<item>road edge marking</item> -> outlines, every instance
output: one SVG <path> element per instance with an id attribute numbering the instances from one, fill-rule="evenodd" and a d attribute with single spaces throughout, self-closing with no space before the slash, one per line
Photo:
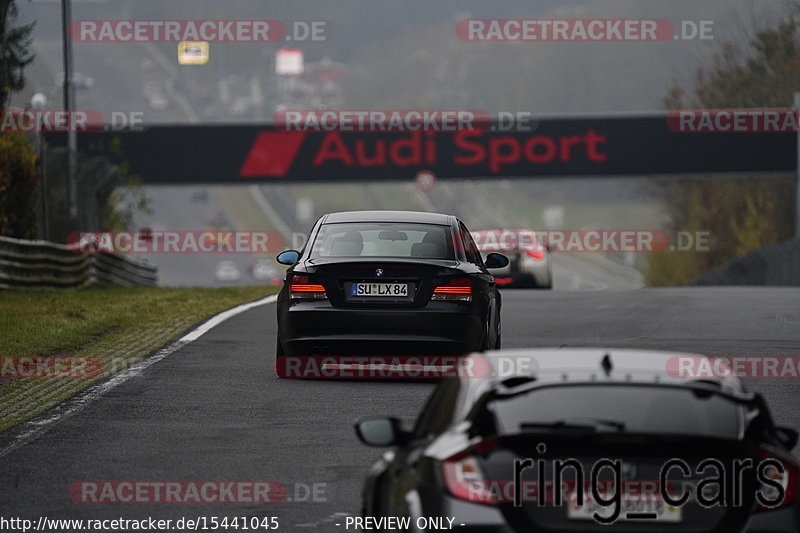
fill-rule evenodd
<path id="1" fill-rule="evenodd" d="M 260 300 L 240 305 L 222 312 L 212 317 L 179 339 L 179 342 L 189 343 L 197 339 L 218 325 L 239 314 L 256 307 L 272 303 L 277 300 L 277 294 L 273 294 Z"/>
<path id="2" fill-rule="evenodd" d="M 11 437 L 11 443 L 0 449 L 0 459 L 41 436 L 59 422 L 77 413 L 119 385 L 140 374 L 146 369 L 199 338 L 209 331 L 233 317 L 253 308 L 274 303 L 279 295 L 274 294 L 258 300 L 240 305 L 217 314 L 200 324 L 188 333 L 110 377 L 100 383 L 93 385 L 33 418 L 7 430 L 11 432 L 18 431 L 17 435 Z"/>

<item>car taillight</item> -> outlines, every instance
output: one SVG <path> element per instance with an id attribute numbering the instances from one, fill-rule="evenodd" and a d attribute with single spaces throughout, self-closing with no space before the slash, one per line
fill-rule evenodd
<path id="1" fill-rule="evenodd" d="M 542 260 L 544 256 L 544 249 L 540 248 L 538 248 L 534 250 L 528 250 L 526 251 L 526 255 L 536 260 Z"/>
<path id="2" fill-rule="evenodd" d="M 455 457 L 443 461 L 442 466 L 443 478 L 447 489 L 452 495 L 459 499 L 470 502 L 488 504 L 498 504 L 498 498 L 490 489 L 490 485 L 483 475 L 476 459 L 470 456 Z"/>
<path id="3" fill-rule="evenodd" d="M 472 289 L 472 285 L 469 278 L 455 278 L 445 285 L 440 285 L 435 288 L 431 299 L 437 301 L 455 301 L 466 302 L 471 301 Z"/>
<path id="4" fill-rule="evenodd" d="M 783 487 L 784 497 L 781 502 L 773 506 L 767 506 L 757 503 L 756 511 L 767 511 L 782 508 L 793 505 L 797 499 L 800 486 L 800 466 L 792 459 L 771 447 L 763 446 L 758 449 L 756 453 L 764 460 L 768 459 L 776 461 L 782 465 L 782 472 L 777 466 L 767 466 L 763 472 L 766 477 Z M 763 483 L 757 490 L 768 500 L 773 501 L 779 497 L 779 488 Z"/>
<path id="5" fill-rule="evenodd" d="M 298 275 L 291 278 L 289 289 L 289 294 L 291 299 L 301 299 L 316 300 L 327 299 L 327 297 L 324 286 L 320 284 L 311 284 L 308 277 L 303 275 Z"/>

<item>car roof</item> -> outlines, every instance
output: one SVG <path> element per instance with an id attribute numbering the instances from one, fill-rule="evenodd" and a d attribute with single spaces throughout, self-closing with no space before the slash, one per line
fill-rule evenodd
<path id="1" fill-rule="evenodd" d="M 398 222 L 423 223 L 445 225 L 449 225 L 451 215 L 427 212 L 384 210 L 370 210 L 368 211 L 351 211 L 330 213 L 322 216 L 322 223 L 369 222 Z"/>
<path id="2" fill-rule="evenodd" d="M 507 389 L 522 381 L 510 378 L 535 378 L 527 381 L 536 385 L 571 384 L 585 383 L 589 384 L 606 383 L 683 385 L 702 384 L 719 389 L 721 392 L 741 397 L 747 393 L 740 380 L 734 377 L 724 377 L 718 373 L 702 374 L 702 380 L 680 376 L 679 364 L 682 359 L 693 364 L 692 368 L 699 369 L 703 360 L 713 361 L 708 356 L 680 352 L 611 348 L 552 348 L 547 349 L 519 349 L 495 351 L 472 355 L 489 362 L 491 370 L 482 389 Z M 512 364 L 519 360 L 528 361 L 528 365 Z M 720 368 L 711 364 L 710 369 Z"/>

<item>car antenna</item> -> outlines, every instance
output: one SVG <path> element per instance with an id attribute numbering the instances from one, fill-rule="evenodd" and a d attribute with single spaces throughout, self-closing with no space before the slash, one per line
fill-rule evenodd
<path id="1" fill-rule="evenodd" d="M 613 363 L 609 352 L 607 352 L 601 361 L 601 366 L 605 373 L 607 377 L 608 377 L 613 369 Z"/>

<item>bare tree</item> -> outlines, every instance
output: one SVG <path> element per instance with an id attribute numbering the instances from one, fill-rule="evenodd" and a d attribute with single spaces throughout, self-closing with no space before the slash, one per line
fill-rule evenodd
<path id="1" fill-rule="evenodd" d="M 18 12 L 14 0 L 0 0 L 0 110 L 6 109 L 10 94 L 23 88 L 24 84 L 23 69 L 33 61 L 34 57 L 30 51 L 31 35 L 34 25 L 33 23 L 18 27 L 10 27 Z"/>

